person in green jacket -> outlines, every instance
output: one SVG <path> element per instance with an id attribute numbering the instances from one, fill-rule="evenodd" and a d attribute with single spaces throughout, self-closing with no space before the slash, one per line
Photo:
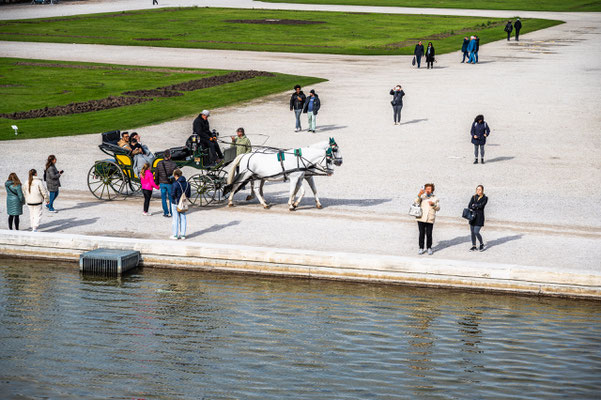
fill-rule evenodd
<path id="1" fill-rule="evenodd" d="M 19 216 L 23 214 L 23 206 L 25 201 L 20 180 L 15 173 L 11 173 L 5 183 L 5 187 L 7 192 L 7 213 L 9 216 L 8 221 L 9 229 L 13 230 L 13 221 L 16 230 L 19 230 Z"/>
<path id="2" fill-rule="evenodd" d="M 252 149 L 251 142 L 245 134 L 244 128 L 241 127 L 236 130 L 237 136 L 231 136 L 232 142 L 232 146 L 236 146 L 236 156 L 246 153 L 250 153 Z"/>

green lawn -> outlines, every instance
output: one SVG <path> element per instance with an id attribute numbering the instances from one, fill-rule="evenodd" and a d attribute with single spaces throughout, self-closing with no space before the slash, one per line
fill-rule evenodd
<path id="1" fill-rule="evenodd" d="M 455 51 L 461 48 L 462 37 L 469 34 L 479 34 L 482 44 L 505 38 L 504 19 L 476 17 L 354 13 L 225 9 L 214 8 L 170 8 L 127 12 L 0 22 L 0 38 L 4 40 L 151 46 L 218 49 L 371 55 L 412 54 L 416 40 L 434 41 L 438 54 Z M 524 19 L 523 33 L 556 25 L 562 21 L 534 19 Z M 271 20 L 269 24 L 231 22 L 236 20 Z M 304 24 L 282 24 L 282 20 L 304 21 Z"/>
<path id="2" fill-rule="evenodd" d="M 571 11 L 576 12 L 597 11 L 601 11 L 601 0 L 469 0 L 363 0 L 261 0 L 266 2 L 285 3 L 322 4 L 347 5 L 378 6 L 412 7 L 425 8 L 447 8 L 470 9 L 520 10 L 539 11 Z"/>
<path id="3" fill-rule="evenodd" d="M 0 113 L 7 113 L 59 106 L 120 95 L 126 91 L 148 89 L 220 75 L 228 74 L 233 71 L 145 67 L 38 60 L 25 60 L 0 57 Z M 196 114 L 204 108 L 211 109 L 249 100 L 270 94 L 291 90 L 297 82 L 303 86 L 322 81 L 323 79 L 279 74 L 269 77 L 257 77 L 233 83 L 192 91 L 182 91 L 182 96 L 156 99 L 144 103 L 105 110 L 60 116 L 16 120 L 0 117 L 0 140 L 23 139 L 92 133 L 116 129 L 124 130 L 171 120 L 183 116 Z M 15 136 L 11 128 L 13 124 L 19 126 L 19 135 Z M 16 63 L 41 64 L 47 65 L 20 65 Z M 49 64 L 60 64 L 60 66 L 46 66 Z M 71 66 L 85 66 L 76 68 Z"/>

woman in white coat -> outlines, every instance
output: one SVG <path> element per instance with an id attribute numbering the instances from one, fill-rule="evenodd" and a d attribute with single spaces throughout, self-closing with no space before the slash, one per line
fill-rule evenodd
<path id="1" fill-rule="evenodd" d="M 47 205 L 49 202 L 49 194 L 41 179 L 37 177 L 37 172 L 34 168 L 29 171 L 29 177 L 28 182 L 24 185 L 23 190 L 24 196 L 29 210 L 31 227 L 33 232 L 36 232 L 40 224 L 44 201 Z"/>

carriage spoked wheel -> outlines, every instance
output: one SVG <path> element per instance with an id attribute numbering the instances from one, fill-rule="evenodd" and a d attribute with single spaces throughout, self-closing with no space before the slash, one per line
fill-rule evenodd
<path id="1" fill-rule="evenodd" d="M 202 207 L 211 204 L 215 199 L 216 194 L 217 190 L 215 183 L 211 177 L 207 175 L 197 174 L 189 178 L 188 182 L 189 182 L 191 189 L 191 196 L 189 200 L 193 205 Z"/>
<path id="2" fill-rule="evenodd" d="M 91 168 L 88 174 L 88 186 L 91 193 L 97 198 L 101 200 L 113 200 L 121 196 L 122 188 L 127 185 L 123 172 L 117 164 L 110 161 L 97 161 Z"/>
<path id="3" fill-rule="evenodd" d="M 124 185 L 122 187 L 120 191 L 120 194 L 125 197 L 134 195 L 140 192 L 141 190 L 141 182 L 135 178 L 128 178 Z M 132 174 L 133 176 L 133 172 L 129 171 L 124 173 L 128 174 Z"/>

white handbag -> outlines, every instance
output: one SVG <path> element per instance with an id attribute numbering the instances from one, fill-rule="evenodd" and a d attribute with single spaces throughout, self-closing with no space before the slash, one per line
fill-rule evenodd
<path id="1" fill-rule="evenodd" d="M 412 204 L 409 210 L 409 215 L 414 217 L 419 218 L 422 216 L 422 209 L 420 205 L 416 203 Z"/>

